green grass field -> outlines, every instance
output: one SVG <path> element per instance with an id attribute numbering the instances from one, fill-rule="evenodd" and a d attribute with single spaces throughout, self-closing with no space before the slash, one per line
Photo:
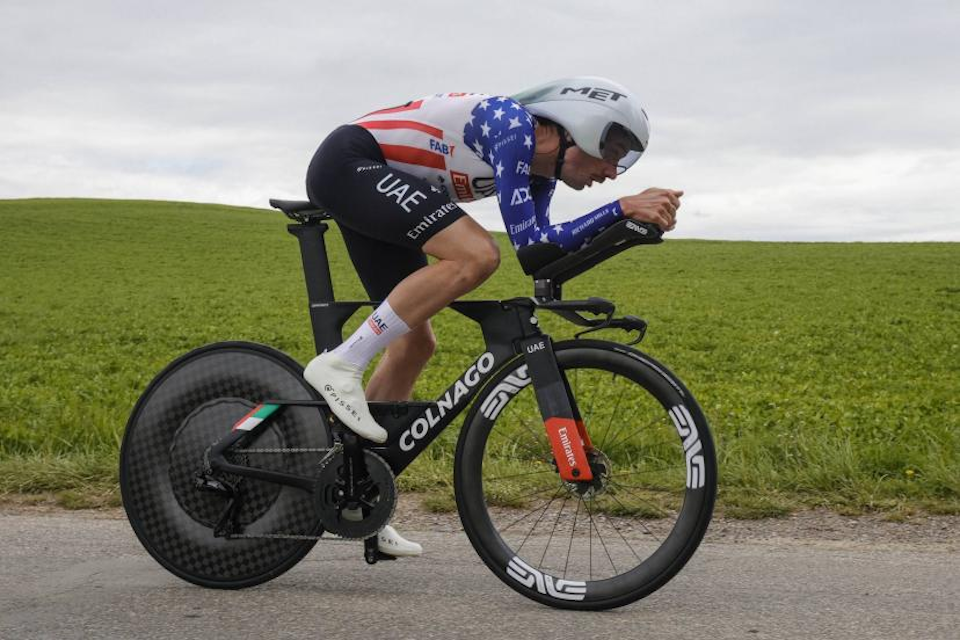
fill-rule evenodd
<path id="1" fill-rule="evenodd" d="M 896 519 L 917 512 L 960 513 L 960 245 L 953 243 L 883 244 L 800 244 L 677 240 L 628 251 L 565 285 L 565 298 L 599 295 L 617 301 L 619 313 L 645 317 L 651 327 L 641 348 L 668 365 L 695 393 L 714 430 L 720 461 L 720 511 L 737 517 L 777 515 L 808 506 L 825 506 L 845 512 L 879 510 Z M 117 503 L 117 451 L 128 412 L 152 377 L 172 358 L 208 342 L 232 339 L 269 343 L 304 363 L 313 355 L 299 251 L 281 213 L 222 206 L 156 202 L 75 200 L 0 200 L 0 493 L 54 494 L 63 505 Z M 446 310 L 433 319 L 439 350 L 418 384 L 416 398 L 434 400 L 481 350 L 482 342 L 477 326 Z M 435 508 L 450 507 L 452 454 L 460 420 L 400 480 L 402 489 L 425 492 Z M 503 234 L 495 234 L 505 256 L 499 272 L 468 298 L 504 298 L 533 293 Z M 334 225 L 327 235 L 335 290 L 339 299 L 366 299 Z M 549 314 L 541 314 L 544 328 L 557 338 L 572 337 L 574 327 Z M 351 330 L 364 319 L 358 315 L 346 327 Z"/>

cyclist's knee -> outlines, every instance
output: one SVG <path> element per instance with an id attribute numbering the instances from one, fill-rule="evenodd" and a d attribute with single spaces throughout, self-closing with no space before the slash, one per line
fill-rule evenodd
<path id="1" fill-rule="evenodd" d="M 492 238 L 488 238 L 485 242 L 475 243 L 460 262 L 461 266 L 460 275 L 466 285 L 476 287 L 490 277 L 496 270 L 500 263 L 500 256 L 499 247 Z"/>

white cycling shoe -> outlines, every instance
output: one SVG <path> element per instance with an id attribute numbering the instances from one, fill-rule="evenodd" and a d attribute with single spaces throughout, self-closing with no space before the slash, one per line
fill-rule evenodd
<path id="1" fill-rule="evenodd" d="M 396 557 L 413 557 L 422 555 L 423 550 L 420 544 L 405 539 L 391 526 L 387 524 L 378 535 L 378 550 L 384 554 Z"/>
<path id="2" fill-rule="evenodd" d="M 385 443 L 389 434 L 372 418 L 362 386 L 363 370 L 358 369 L 331 352 L 325 352 L 312 359 L 304 371 L 304 379 L 319 392 L 328 404 L 331 410 L 342 423 L 363 438 L 378 443 Z"/>

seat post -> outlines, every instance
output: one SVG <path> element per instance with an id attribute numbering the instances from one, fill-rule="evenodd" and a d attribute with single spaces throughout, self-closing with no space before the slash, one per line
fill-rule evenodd
<path id="1" fill-rule="evenodd" d="M 323 234 L 327 231 L 328 225 L 322 223 L 291 224 L 287 226 L 288 232 L 297 237 L 299 242 L 305 279 L 308 295 L 308 300 L 311 305 L 318 302 L 334 302 L 334 295 Z"/>
<path id="2" fill-rule="evenodd" d="M 295 236 L 299 242 L 308 297 L 310 315 L 317 353 L 333 348 L 342 342 L 342 326 L 346 318 L 337 313 L 330 313 L 330 306 L 335 300 L 328 259 L 323 235 L 329 227 L 326 223 L 314 221 L 310 221 L 300 224 L 291 224 L 287 226 L 288 232 Z M 324 314 L 324 308 L 329 310 Z"/>

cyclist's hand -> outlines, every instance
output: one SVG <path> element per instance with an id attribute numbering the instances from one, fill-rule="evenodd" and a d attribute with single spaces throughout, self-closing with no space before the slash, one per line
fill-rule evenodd
<path id="1" fill-rule="evenodd" d="M 623 197 L 619 201 L 620 205 L 625 217 L 639 221 L 653 223 L 659 226 L 665 232 L 673 229 L 676 224 L 676 212 L 680 205 L 680 199 L 684 191 L 656 188 L 649 188 L 636 195 Z"/>

